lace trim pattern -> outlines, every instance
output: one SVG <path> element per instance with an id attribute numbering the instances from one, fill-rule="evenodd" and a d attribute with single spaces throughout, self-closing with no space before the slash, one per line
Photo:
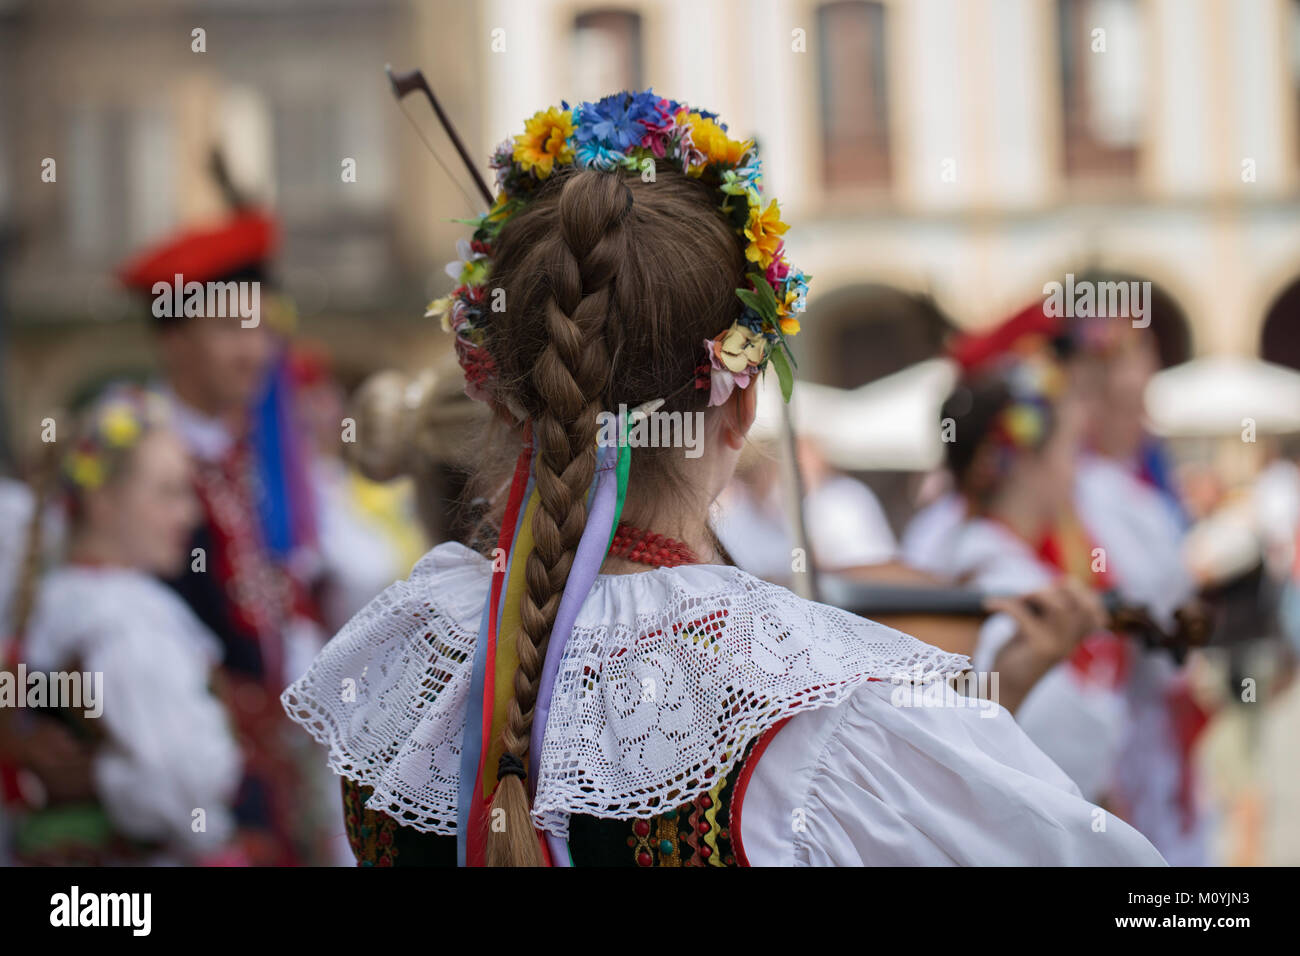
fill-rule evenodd
<path id="1" fill-rule="evenodd" d="M 565 837 L 570 813 L 609 818 L 649 818 L 703 795 L 731 768 L 751 741 L 783 717 L 839 702 L 866 680 L 944 680 L 969 668 L 967 657 L 947 653 L 882 625 L 804 599 L 732 567 L 687 566 L 629 575 L 600 577 L 583 607 L 561 663 L 540 759 L 534 818 L 541 828 Z M 490 564 L 461 545 L 442 545 L 427 554 L 407 581 L 393 585 L 353 618 L 282 697 L 287 713 L 329 749 L 330 767 L 374 790 L 367 804 L 422 832 L 455 833 L 460 752 L 479 617 L 490 581 Z"/>

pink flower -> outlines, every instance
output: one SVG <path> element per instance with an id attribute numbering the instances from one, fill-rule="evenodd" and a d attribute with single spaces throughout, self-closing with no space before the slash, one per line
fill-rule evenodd
<path id="1" fill-rule="evenodd" d="M 707 407 L 719 406 L 726 401 L 736 386 L 743 388 L 747 387 L 753 376 L 750 366 L 738 372 L 729 370 L 724 364 L 720 353 L 721 347 L 721 335 L 718 340 L 705 340 L 704 343 L 711 368 L 710 379 L 710 396 Z"/>
<path id="2" fill-rule="evenodd" d="M 784 241 L 778 247 L 766 272 L 765 279 L 774 289 L 777 284 L 786 280 L 790 273 L 790 267 L 784 256 Z"/>

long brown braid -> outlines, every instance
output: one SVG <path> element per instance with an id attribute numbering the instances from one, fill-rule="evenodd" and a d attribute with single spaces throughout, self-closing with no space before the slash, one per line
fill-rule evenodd
<path id="1" fill-rule="evenodd" d="M 733 294 L 743 272 L 743 251 L 702 186 L 675 171 L 647 183 L 636 176 L 588 169 L 558 172 L 529 207 L 512 219 L 499 236 L 487 301 L 504 292 L 505 310 L 492 316 L 488 346 L 499 368 L 498 397 L 530 419 L 537 449 L 534 470 L 538 501 L 532 524 L 534 547 L 527 561 L 516 644 L 518 663 L 502 736 L 504 762 L 525 768 L 541 670 L 558 607 L 586 521 L 586 494 L 595 472 L 600 411 L 676 393 L 665 410 L 703 410 L 708 395 L 678 386 L 691 381 L 705 340 L 727 327 L 740 308 Z M 487 833 L 488 865 L 541 865 L 524 779 L 508 772 L 500 776 L 489 819 L 504 821 Z M 639 455 L 633 478 L 645 484 L 665 455 Z"/>

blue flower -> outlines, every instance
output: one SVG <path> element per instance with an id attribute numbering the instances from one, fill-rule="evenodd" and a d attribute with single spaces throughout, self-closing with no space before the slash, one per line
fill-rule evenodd
<path id="1" fill-rule="evenodd" d="M 576 165 L 582 168 L 593 168 L 610 172 L 626 160 L 625 155 L 620 151 L 608 148 L 605 144 L 593 140 L 579 145 L 576 151 Z"/>
<path id="2" fill-rule="evenodd" d="M 787 294 L 793 290 L 795 299 L 792 305 L 792 311 L 798 313 L 804 310 L 809 289 L 808 282 L 808 276 L 800 270 L 792 269 L 785 283 L 785 287 L 783 291 Z"/>
<path id="3" fill-rule="evenodd" d="M 757 333 L 763 331 L 764 320 L 761 314 L 750 307 L 746 306 L 738 320 L 738 323 Z"/>
<path id="4" fill-rule="evenodd" d="M 649 126 L 662 126 L 665 116 L 660 97 L 649 90 L 637 93 L 621 92 L 607 96 L 595 103 L 581 103 L 574 112 L 574 123 L 577 128 L 576 137 L 579 145 L 596 141 L 610 150 L 624 153 L 631 148 L 640 144 Z"/>

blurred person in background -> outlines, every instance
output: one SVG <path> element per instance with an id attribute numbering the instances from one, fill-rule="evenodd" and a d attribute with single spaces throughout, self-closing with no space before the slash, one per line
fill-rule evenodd
<path id="1" fill-rule="evenodd" d="M 864 482 L 833 469 L 816 439 L 801 435 L 796 443 L 804 489 L 803 508 L 812 559 L 818 568 L 829 571 L 883 564 L 897 556 L 897 541 L 876 495 Z M 788 582 L 792 573 L 794 538 L 789 519 L 789 503 L 780 475 L 779 461 L 773 453 L 758 448 L 755 461 L 722 492 L 715 510 L 714 529 L 739 567 L 767 580 Z"/>
<path id="2" fill-rule="evenodd" d="M 187 451 L 169 426 L 166 402 L 134 385 L 111 388 L 89 406 L 75 435 L 59 458 L 59 471 L 69 517 L 67 560 L 43 577 L 21 652 L 30 672 L 79 671 L 101 681 L 102 720 L 86 719 L 82 710 L 54 709 L 37 712 L 36 721 L 61 720 L 92 750 L 92 799 L 84 802 L 49 793 L 44 807 L 23 816 L 17 834 L 17 857 L 29 863 L 167 864 L 239 861 L 231 806 L 240 778 L 240 756 L 223 705 L 208 688 L 223 654 L 218 640 L 177 595 L 157 578 L 174 574 L 189 559 L 188 542 L 199 516 Z"/>
<path id="3" fill-rule="evenodd" d="M 997 672 L 1001 702 L 1013 711 L 1028 736 L 1074 780 L 1088 800 L 1107 800 L 1126 721 L 1122 688 L 1126 649 L 1121 640 L 1101 630 L 1105 618 L 1097 595 L 1065 571 L 1057 533 L 1071 509 L 1071 488 L 1083 426 L 1080 407 L 1064 396 L 1064 374 L 1041 346 L 1021 340 L 1014 351 L 986 356 L 977 370 L 970 370 L 943 406 L 942 421 L 953 430 L 945 447 L 956 493 L 962 498 L 964 516 L 949 535 L 933 566 L 949 579 L 995 595 L 1031 595 L 1027 601 L 994 600 L 989 607 L 997 612 L 982 624 L 972 658 L 976 673 Z M 1070 601 L 1093 609 L 1088 628 L 1064 629 L 1053 623 Z"/>
<path id="4" fill-rule="evenodd" d="M 267 504 L 274 506 L 274 517 L 311 515 L 310 489 L 292 443 L 299 437 L 286 407 L 280 333 L 293 308 L 267 281 L 278 232 L 273 220 L 253 208 L 240 208 L 222 223 L 176 235 L 131 259 L 118 273 L 123 283 L 150 301 L 162 370 L 159 391 L 169 405 L 175 429 L 191 457 L 202 518 L 190 543 L 191 561 L 169 582 L 222 643 L 224 696 L 238 733 L 246 769 L 235 812 L 254 865 L 283 865 L 332 859 L 320 833 L 319 803 L 304 770 L 314 762 L 276 704 L 280 687 L 320 645 L 322 633 L 302 569 L 293 562 L 303 549 L 272 548 L 277 525 L 267 520 Z M 251 322 L 240 316 L 160 314 L 176 280 L 186 283 L 238 283 L 258 293 L 262 313 Z"/>
<path id="5" fill-rule="evenodd" d="M 965 502 L 960 494 L 954 489 L 952 476 L 945 467 L 928 473 L 922 481 L 917 497 L 917 509 L 904 528 L 899 547 L 901 560 L 910 567 L 929 572 L 936 572 L 944 567 L 950 538 L 960 526 L 966 516 Z"/>
<path id="6" fill-rule="evenodd" d="M 1158 364 L 1153 336 L 1122 317 L 1064 320 L 1046 315 L 1039 300 L 987 333 L 959 337 L 951 351 L 967 374 L 1005 353 L 1033 354 L 1059 366 L 1066 383 L 1059 399 L 1079 424 L 1080 451 L 1070 476 L 1058 476 L 1070 490 L 1072 505 L 1060 508 L 1053 528 L 1040 544 L 1051 542 L 1047 565 L 1055 574 L 1065 571 L 1093 588 L 1114 589 L 1127 602 L 1146 609 L 1167 629 L 1178 611 L 1194 606 L 1194 584 L 1183 559 L 1183 511 L 1171 484 L 1162 449 L 1145 428 L 1144 391 Z M 1076 653 L 1097 661 L 1089 667 L 1104 680 L 1108 671 L 1121 681 L 1126 702 L 1125 728 L 1112 765 L 1105 773 L 1095 766 L 1091 772 L 1099 781 L 1109 775 L 1109 799 L 1113 807 L 1149 837 L 1174 865 L 1204 864 L 1205 821 L 1191 750 L 1208 717 L 1193 698 L 1183 672 L 1164 651 L 1096 644 L 1093 648 Z M 939 574 L 958 555 L 957 532 L 969 522 L 969 496 L 941 495 L 915 516 L 903 536 L 904 560 Z"/>
<path id="7" fill-rule="evenodd" d="M 1251 494 L 1256 527 L 1263 539 L 1265 566 L 1270 576 L 1278 582 L 1289 580 L 1296 558 L 1296 538 L 1300 523 L 1300 469 L 1296 463 L 1298 438 L 1294 436 L 1273 439 L 1269 444 L 1267 461 L 1255 479 Z"/>
<path id="8" fill-rule="evenodd" d="M 727 552 L 737 565 L 758 577 L 788 586 L 792 577 L 792 542 L 788 521 L 788 503 L 781 479 L 780 462 L 772 448 L 751 442 L 746 446 L 735 476 L 719 495 L 712 509 L 712 526 Z"/>
<path id="9" fill-rule="evenodd" d="M 0 477 L 0 670 L 16 674 L 20 658 L 20 638 L 30 618 L 36 582 L 41 570 L 57 559 L 66 530 L 62 510 L 49 500 L 53 479 L 44 473 L 58 467 L 53 454 L 45 453 L 27 481 L 12 477 Z M 94 793 L 91 777 L 91 750 L 64 726 L 53 720 L 19 721 L 16 708 L 0 707 L 0 866 L 13 865 L 14 827 L 34 797 L 86 800 Z"/>
<path id="10" fill-rule="evenodd" d="M 918 510 L 912 515 L 903 531 L 900 544 L 901 559 L 910 567 L 936 574 L 944 574 L 950 565 L 954 537 L 963 526 L 968 516 L 967 496 L 959 489 L 950 469 L 946 465 L 926 476 L 918 495 Z M 1050 343 L 1055 345 L 1060 323 L 1043 314 L 1042 304 L 1036 301 L 984 333 L 955 336 L 948 345 L 949 357 L 965 375 L 970 376 L 975 370 L 1019 352 L 1034 351 Z"/>
<path id="11" fill-rule="evenodd" d="M 310 450 L 308 465 L 315 509 L 320 566 L 316 581 L 316 596 L 326 628 L 337 631 L 372 598 L 396 580 L 407 575 L 426 547 L 415 511 L 409 480 L 384 484 L 373 482 L 360 475 L 342 456 L 346 442 L 356 441 L 356 422 L 345 423 L 345 391 L 334 376 L 328 356 L 321 348 L 295 343 L 290 356 L 290 372 L 296 398 L 295 407 Z"/>
<path id="12" fill-rule="evenodd" d="M 15 603 L 22 570 L 27 556 L 26 541 L 35 507 L 31 490 L 25 482 L 6 476 L 0 476 L 0 670 L 13 671 L 17 662 Z M 0 866 L 12 865 L 11 844 L 12 807 L 17 808 L 21 801 L 17 778 L 23 747 L 11 714 L 0 712 Z"/>
<path id="13" fill-rule="evenodd" d="M 22 567 L 26 558 L 25 544 L 30 523 L 36 508 L 30 487 L 24 482 L 10 477 L 0 477 L 0 635 L 7 637 L 13 633 L 15 602 Z"/>
<path id="14" fill-rule="evenodd" d="M 1080 520 L 1102 553 L 1111 584 L 1126 600 L 1146 607 L 1159 622 L 1168 626 L 1179 609 L 1193 606 L 1196 585 L 1184 559 L 1185 513 L 1172 484 L 1161 444 L 1146 430 L 1145 389 L 1160 365 L 1154 334 L 1122 317 L 1077 319 L 1069 330 L 1074 391 L 1089 400 L 1088 433 L 1075 484 L 1075 506 Z M 1208 825 L 1192 749 L 1209 716 L 1194 697 L 1184 670 L 1162 651 L 1142 651 L 1134 654 L 1127 684 L 1131 724 L 1118 771 L 1123 814 L 1175 865 L 1205 865 Z"/>

